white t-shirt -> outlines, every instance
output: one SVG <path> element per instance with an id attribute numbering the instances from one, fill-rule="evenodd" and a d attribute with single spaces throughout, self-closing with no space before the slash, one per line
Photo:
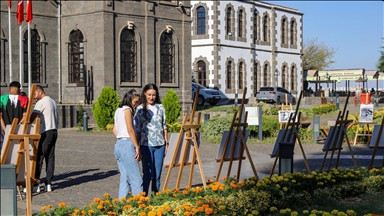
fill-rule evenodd
<path id="1" fill-rule="evenodd" d="M 48 96 L 44 96 L 43 98 L 36 102 L 33 112 L 38 112 L 40 116 L 37 116 L 41 119 L 40 134 L 49 130 L 58 129 L 58 110 L 56 102 Z"/>
<path id="2" fill-rule="evenodd" d="M 130 137 L 128 133 L 127 126 L 124 115 L 124 111 L 131 112 L 132 112 L 130 108 L 128 106 L 124 106 L 120 108 L 119 108 L 115 111 L 114 120 L 114 121 L 116 125 L 116 130 L 117 138 L 125 138 Z"/>

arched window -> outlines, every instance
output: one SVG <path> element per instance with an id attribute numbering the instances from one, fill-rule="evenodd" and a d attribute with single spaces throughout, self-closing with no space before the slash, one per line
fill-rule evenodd
<path id="1" fill-rule="evenodd" d="M 244 66 L 243 62 L 240 62 L 238 70 L 238 88 L 241 89 L 243 88 L 243 74 Z"/>
<path id="2" fill-rule="evenodd" d="M 137 44 L 135 38 L 135 33 L 134 31 L 127 28 L 124 28 L 122 32 L 121 31 L 120 46 L 120 50 L 121 56 L 120 63 L 121 67 L 120 70 L 121 82 L 136 82 L 137 80 L 137 48 L 136 50 Z"/>
<path id="3" fill-rule="evenodd" d="M 291 41 L 290 39 L 291 46 L 292 45 L 296 45 L 296 24 L 295 20 L 293 20 L 291 21 L 290 36 Z"/>
<path id="4" fill-rule="evenodd" d="M 296 72 L 295 66 L 292 66 L 291 71 L 291 90 L 294 90 L 295 86 L 295 70 Z"/>
<path id="5" fill-rule="evenodd" d="M 286 34 L 286 19 L 284 18 L 282 19 L 281 28 L 281 43 L 286 44 L 287 37 Z"/>
<path id="6" fill-rule="evenodd" d="M 227 29 L 226 29 L 227 31 L 227 33 L 226 31 L 227 35 L 232 35 L 231 22 L 232 10 L 229 6 L 229 8 L 227 8 L 226 15 L 226 25 Z"/>
<path id="7" fill-rule="evenodd" d="M 265 63 L 264 68 L 263 74 L 264 80 L 263 86 L 265 87 L 268 86 L 268 64 L 266 64 Z"/>
<path id="8" fill-rule="evenodd" d="M 198 70 L 198 83 L 204 86 L 206 86 L 206 63 L 203 61 L 201 60 L 197 62 Z"/>
<path id="9" fill-rule="evenodd" d="M 256 11 L 254 12 L 253 23 L 253 38 L 255 45 L 258 39 L 259 41 L 258 31 L 256 30 L 258 30 L 257 26 L 258 28 L 258 21 L 257 16 L 258 18 L 258 12 Z"/>
<path id="10" fill-rule="evenodd" d="M 168 33 L 167 32 L 163 32 L 160 39 L 160 72 L 161 82 L 164 83 L 172 83 L 174 80 L 174 64 L 175 66 L 174 56 L 175 48 L 172 37 L 173 36 L 172 32 Z"/>
<path id="11" fill-rule="evenodd" d="M 286 88 L 286 80 L 288 76 L 287 75 L 287 67 L 285 64 L 282 69 L 281 78 L 282 76 L 282 87 L 285 88 Z"/>
<path id="12" fill-rule="evenodd" d="M 34 83 L 40 83 L 41 81 L 41 56 L 40 37 L 36 29 L 31 29 L 30 34 L 31 32 L 31 78 L 32 78 L 31 82 Z M 23 44 L 24 52 L 24 83 L 28 83 L 29 79 L 28 72 L 28 31 L 26 31 L 24 35 L 24 40 Z"/>
<path id="13" fill-rule="evenodd" d="M 238 15 L 238 37 L 243 37 L 243 10 L 239 10 Z"/>
<path id="14" fill-rule="evenodd" d="M 254 64 L 254 68 L 253 81 L 253 85 L 254 89 L 253 90 L 255 98 L 258 90 L 257 82 L 258 76 L 258 64 L 256 61 Z"/>
<path id="15" fill-rule="evenodd" d="M 227 66 L 227 89 L 231 89 L 231 84 L 232 68 L 232 61 L 228 61 Z"/>
<path id="16" fill-rule="evenodd" d="M 84 38 L 82 32 L 79 30 L 73 30 L 70 34 L 70 41 L 68 45 L 68 58 L 69 83 L 84 83 L 85 74 L 84 67 L 84 41 L 83 43 Z"/>
<path id="17" fill-rule="evenodd" d="M 268 22 L 268 17 L 266 14 L 263 19 L 263 41 L 267 42 L 269 41 L 268 36 L 268 25 L 269 27 Z"/>
<path id="18" fill-rule="evenodd" d="M 197 34 L 199 35 L 206 34 L 206 12 L 204 7 L 202 6 L 201 6 L 197 8 Z"/>

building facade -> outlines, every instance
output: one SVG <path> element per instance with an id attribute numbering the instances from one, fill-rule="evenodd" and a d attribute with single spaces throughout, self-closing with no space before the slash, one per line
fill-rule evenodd
<path id="1" fill-rule="evenodd" d="M 129 89 L 134 88 L 139 91 L 148 83 L 154 83 L 159 86 L 160 96 L 163 97 L 169 88 L 177 91 L 183 110 L 188 110 L 191 103 L 191 80 L 190 76 L 191 54 L 191 30 L 190 5 L 189 1 L 180 2 L 176 0 L 158 1 L 132 1 L 120 1 L 116 0 L 102 1 L 66 1 L 48 0 L 46 1 L 33 1 L 33 19 L 31 27 L 31 74 L 33 84 L 39 84 L 46 88 L 49 95 L 59 103 L 68 104 L 92 104 L 105 86 L 112 86 L 122 97 Z M 9 58 L 9 33 L 7 1 L 1 1 L 0 58 L 0 78 L 1 94 L 7 93 L 10 80 L 22 80 L 23 89 L 28 89 L 28 44 L 27 23 L 23 22 L 21 26 L 22 44 L 19 50 L 19 27 L 16 23 L 16 15 L 17 1 L 14 1 L 11 9 L 12 69 L 10 73 Z M 18 64 L 21 57 L 22 64 Z"/>
<path id="2" fill-rule="evenodd" d="M 192 1 L 192 75 L 195 81 L 205 86 L 219 89 L 229 98 L 235 98 L 236 93 L 242 95 L 243 88 L 247 88 L 246 98 L 254 99 L 259 88 L 265 86 L 281 86 L 294 93 L 300 92 L 302 88 L 302 64 L 303 42 L 303 13 L 291 8 L 258 1 Z"/>

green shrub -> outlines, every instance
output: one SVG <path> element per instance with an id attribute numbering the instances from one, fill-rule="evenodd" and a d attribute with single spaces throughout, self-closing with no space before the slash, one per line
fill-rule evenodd
<path id="1" fill-rule="evenodd" d="M 257 103 L 257 102 L 253 105 L 256 106 L 261 105 L 262 107 L 262 114 L 265 115 L 269 115 L 273 114 L 271 112 L 271 107 L 269 106 L 270 105 L 264 102 L 260 101 Z"/>
<path id="2" fill-rule="evenodd" d="M 207 141 L 213 143 L 220 143 L 223 133 L 225 130 L 229 130 L 233 116 L 229 115 L 225 116 L 215 116 L 210 119 L 207 124 L 202 130 L 203 132 L 203 136 L 202 138 Z"/>
<path id="3" fill-rule="evenodd" d="M 93 112 L 97 126 L 101 129 L 105 129 L 108 124 L 113 124 L 114 122 L 114 115 L 115 111 L 118 107 L 120 100 L 117 93 L 112 87 L 108 86 L 103 88 L 95 104 L 93 104 L 92 109 L 93 107 Z"/>
<path id="4" fill-rule="evenodd" d="M 84 109 L 82 105 L 83 104 L 78 104 L 77 111 L 78 114 L 77 119 L 77 127 L 79 130 L 83 127 L 84 121 Z"/>
<path id="5" fill-rule="evenodd" d="M 176 122 L 179 118 L 181 114 L 181 108 L 177 94 L 174 90 L 170 89 L 169 89 L 166 94 L 162 102 L 163 106 L 164 105 L 166 113 L 166 123 L 168 124 L 172 124 Z"/>

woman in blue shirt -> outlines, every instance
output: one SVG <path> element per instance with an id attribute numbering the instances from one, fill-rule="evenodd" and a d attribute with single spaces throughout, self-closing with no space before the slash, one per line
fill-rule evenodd
<path id="1" fill-rule="evenodd" d="M 166 122 L 166 116 L 165 109 L 160 100 L 157 86 L 154 84 L 147 84 L 143 89 L 141 96 L 141 104 L 137 108 L 136 114 L 134 118 L 135 126 L 134 124 L 135 131 L 140 142 L 140 146 L 142 157 L 143 183 L 143 190 L 148 197 L 149 185 L 152 181 L 151 191 L 155 193 L 160 190 L 160 180 L 163 164 L 163 160 L 168 148 L 168 136 Z"/>

